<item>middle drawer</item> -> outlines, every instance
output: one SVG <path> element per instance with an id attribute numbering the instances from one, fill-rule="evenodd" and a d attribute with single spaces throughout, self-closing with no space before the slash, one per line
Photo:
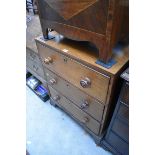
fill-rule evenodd
<path id="1" fill-rule="evenodd" d="M 79 89 L 75 87 L 71 84 L 54 73 L 45 68 L 44 69 L 47 78 L 47 82 L 56 90 L 65 96 L 73 102 L 81 109 L 92 116 L 93 117 L 97 120 L 101 122 L 102 121 L 102 117 L 104 109 L 104 105 L 100 103 L 90 96 L 86 94 Z"/>

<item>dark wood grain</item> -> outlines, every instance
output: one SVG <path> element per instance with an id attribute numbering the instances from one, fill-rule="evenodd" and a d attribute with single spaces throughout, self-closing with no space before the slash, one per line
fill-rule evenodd
<path id="1" fill-rule="evenodd" d="M 128 0 L 73 0 L 38 0 L 38 6 L 42 29 L 43 34 L 45 38 L 48 38 L 48 28 L 54 30 L 63 35 L 71 39 L 91 42 L 98 48 L 99 52 L 98 58 L 106 62 L 111 58 L 112 54 L 112 49 L 118 41 L 128 39 Z"/>

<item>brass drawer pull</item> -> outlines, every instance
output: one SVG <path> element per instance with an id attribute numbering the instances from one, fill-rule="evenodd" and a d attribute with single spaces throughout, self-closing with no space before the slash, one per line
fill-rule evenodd
<path id="1" fill-rule="evenodd" d="M 81 109 L 84 109 L 89 107 L 89 105 L 88 101 L 86 101 L 80 105 Z"/>
<path id="2" fill-rule="evenodd" d="M 84 117 L 81 122 L 85 124 L 86 123 L 90 120 L 86 117 Z"/>
<path id="3" fill-rule="evenodd" d="M 44 60 L 45 65 L 46 64 L 48 64 L 53 62 L 53 59 L 50 57 L 46 58 Z"/>
<path id="4" fill-rule="evenodd" d="M 56 101 L 60 100 L 60 96 L 57 95 L 53 97 L 53 100 Z"/>
<path id="5" fill-rule="evenodd" d="M 50 81 L 50 82 L 52 85 L 56 84 L 57 80 L 56 82 L 56 79 L 52 78 Z"/>
<path id="6" fill-rule="evenodd" d="M 80 85 L 84 88 L 90 87 L 91 83 L 90 79 L 86 77 L 85 79 L 80 80 Z"/>

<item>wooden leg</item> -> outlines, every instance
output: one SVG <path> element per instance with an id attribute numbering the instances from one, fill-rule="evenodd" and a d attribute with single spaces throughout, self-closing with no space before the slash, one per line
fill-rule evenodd
<path id="1" fill-rule="evenodd" d="M 48 29 L 47 28 L 43 28 L 42 26 L 42 31 L 44 39 L 48 39 Z"/>
<path id="2" fill-rule="evenodd" d="M 101 44 L 100 42 L 97 46 L 99 50 L 99 59 L 103 61 L 105 63 L 107 63 L 111 58 L 112 54 L 112 50 L 109 46 L 108 48 L 108 45 L 104 45 L 103 41 Z"/>
<path id="3" fill-rule="evenodd" d="M 50 97 L 50 104 L 55 107 L 57 107 L 56 102 L 55 104 L 55 100 L 54 102 Z"/>
<path id="4" fill-rule="evenodd" d="M 105 63 L 106 63 L 110 60 L 108 59 L 111 58 L 111 54 L 113 54 L 109 52 L 112 52 L 107 49 L 109 49 L 108 45 L 109 47 L 109 43 L 102 37 L 93 37 L 96 38 L 92 40 L 94 41 L 92 41 L 94 45 L 95 45 L 99 52 L 99 57 L 97 58 Z"/>

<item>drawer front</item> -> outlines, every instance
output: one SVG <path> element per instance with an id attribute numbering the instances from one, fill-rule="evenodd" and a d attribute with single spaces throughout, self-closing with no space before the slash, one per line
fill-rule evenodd
<path id="1" fill-rule="evenodd" d="M 68 82 L 61 78 L 57 75 L 47 69 L 44 69 L 47 78 L 47 82 L 56 90 L 65 96 L 73 102 L 81 109 L 89 114 L 97 120 L 100 121 L 102 120 L 102 116 L 104 108 L 104 105 L 103 105 L 88 95 L 83 92 L 79 89 L 75 87 Z"/>
<path id="2" fill-rule="evenodd" d="M 129 155 L 129 144 L 124 141 L 115 134 L 112 132 L 110 132 L 108 136 L 107 138 L 106 136 L 106 139 L 110 145 L 114 148 L 122 155 Z"/>
<path id="3" fill-rule="evenodd" d="M 84 125 L 84 126 L 88 128 L 97 135 L 98 135 L 100 127 L 100 125 L 97 121 L 87 114 L 77 107 L 70 101 L 65 97 L 59 93 L 51 87 L 49 85 L 50 95 L 51 93 L 51 98 L 55 101 L 61 106 L 69 113 L 78 120 L 80 120 L 78 121 Z"/>
<path id="4" fill-rule="evenodd" d="M 129 121 L 129 108 L 127 106 L 122 103 L 120 103 L 120 106 L 118 110 L 118 115 L 119 115 L 124 119 L 128 121 Z"/>
<path id="5" fill-rule="evenodd" d="M 26 55 L 27 59 L 29 59 L 33 61 L 35 61 L 39 63 L 41 62 L 39 58 L 38 54 L 37 54 L 34 52 L 33 52 L 27 48 L 26 49 Z"/>
<path id="6" fill-rule="evenodd" d="M 43 78 L 44 78 L 44 73 L 42 65 L 35 62 L 29 59 L 26 60 L 26 65 L 40 76 Z"/>
<path id="7" fill-rule="evenodd" d="M 121 101 L 126 104 L 129 105 L 129 85 L 126 81 L 123 86 L 121 98 Z"/>
<path id="8" fill-rule="evenodd" d="M 102 102 L 105 103 L 110 79 L 111 78 L 107 76 L 93 70 L 67 57 L 62 54 L 44 46 L 39 43 L 37 43 L 38 49 L 42 60 L 44 65 L 50 70 L 51 70 L 59 75 L 74 85 L 79 88 L 83 91 L 92 96 L 96 98 Z"/>
<path id="9" fill-rule="evenodd" d="M 123 122 L 116 118 L 115 117 L 115 121 L 114 121 L 112 126 L 112 130 L 124 140 L 127 142 L 129 141 L 129 126 L 128 125 L 123 123 Z"/>

